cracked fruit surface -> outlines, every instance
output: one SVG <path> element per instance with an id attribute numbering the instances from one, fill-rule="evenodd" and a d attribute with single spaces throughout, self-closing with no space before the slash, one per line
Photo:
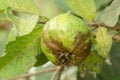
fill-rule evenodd
<path id="1" fill-rule="evenodd" d="M 90 35 L 90 33 L 87 25 L 79 18 L 69 13 L 65 13 L 60 15 L 52 19 L 48 22 L 47 22 L 43 28 L 41 44 L 41 47 L 43 51 L 49 60 L 53 62 L 53 63 L 57 65 L 64 66 L 79 65 L 89 54 L 91 46 Z"/>

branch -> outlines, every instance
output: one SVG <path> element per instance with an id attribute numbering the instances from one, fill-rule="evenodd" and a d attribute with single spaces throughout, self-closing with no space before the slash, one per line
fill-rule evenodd
<path id="1" fill-rule="evenodd" d="M 109 29 L 114 29 L 112 30 L 120 31 L 120 24 L 116 24 L 115 26 L 111 27 L 103 24 L 95 23 L 90 23 L 89 25 L 97 28 L 100 27 L 105 27 Z"/>
<path id="2" fill-rule="evenodd" d="M 56 76 L 60 73 L 63 68 L 63 67 L 60 66 L 56 71 L 52 77 L 51 80 L 56 80 Z"/>
<path id="3" fill-rule="evenodd" d="M 62 73 L 64 69 L 64 67 L 62 67 L 58 75 L 58 80 L 60 80 Z"/>
<path id="4" fill-rule="evenodd" d="M 61 67 L 56 67 L 52 68 L 46 69 L 42 71 L 37 71 L 33 73 L 25 74 L 21 76 L 14 78 L 8 80 L 14 80 L 24 78 L 33 76 L 38 75 L 43 73 L 55 71 L 59 69 Z"/>
<path id="5" fill-rule="evenodd" d="M 115 31 L 120 31 L 120 24 L 117 24 L 114 26 L 113 27 L 107 26 L 103 24 L 92 23 L 88 25 L 90 25 L 90 26 L 98 28 L 99 27 L 104 27 L 110 29 L 117 30 Z M 113 35 L 112 37 L 114 41 L 115 39 L 115 41 L 120 43 L 120 35 Z"/>

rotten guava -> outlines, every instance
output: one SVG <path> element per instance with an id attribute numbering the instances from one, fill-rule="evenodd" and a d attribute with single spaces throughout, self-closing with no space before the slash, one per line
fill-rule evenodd
<path id="1" fill-rule="evenodd" d="M 79 18 L 69 13 L 65 13 L 60 15 L 59 15 L 56 17 L 47 22 L 43 28 L 41 44 L 41 47 L 43 51 L 49 60 L 53 62 L 54 64 L 62 66 L 69 66 L 74 65 L 74 66 L 78 65 L 89 55 L 91 47 L 90 34 L 90 32 L 87 24 Z"/>

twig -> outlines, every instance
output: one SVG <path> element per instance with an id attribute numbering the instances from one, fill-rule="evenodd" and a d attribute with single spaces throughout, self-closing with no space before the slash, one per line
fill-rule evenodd
<path id="1" fill-rule="evenodd" d="M 64 67 L 62 67 L 58 75 L 58 80 L 60 80 L 61 75 L 64 69 Z"/>
<path id="2" fill-rule="evenodd" d="M 118 24 L 112 27 L 107 26 L 103 24 L 91 23 L 93 24 L 89 24 L 89 25 L 97 28 L 100 27 L 105 27 L 109 29 L 114 29 L 112 30 L 120 31 L 120 24 Z M 120 35 L 113 35 L 112 37 L 114 41 L 119 42 L 120 44 Z"/>
<path id="3" fill-rule="evenodd" d="M 56 67 L 52 68 L 46 69 L 42 71 L 37 71 L 33 73 L 25 74 L 21 76 L 14 78 L 8 80 L 16 80 L 17 79 L 29 77 L 41 74 L 43 73 L 50 72 L 54 71 L 59 70 L 59 67 Z"/>
<path id="4" fill-rule="evenodd" d="M 120 31 L 120 24 L 116 24 L 115 26 L 111 27 L 103 24 L 95 23 L 90 23 L 89 25 L 97 28 L 100 27 L 104 27 L 118 31 Z"/>
<path id="5" fill-rule="evenodd" d="M 56 77 L 62 69 L 63 67 L 60 66 L 55 72 L 52 77 L 51 80 L 55 80 L 56 78 Z"/>

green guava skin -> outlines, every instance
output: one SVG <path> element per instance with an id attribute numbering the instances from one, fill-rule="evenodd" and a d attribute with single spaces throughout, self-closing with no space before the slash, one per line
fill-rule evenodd
<path id="1" fill-rule="evenodd" d="M 69 13 L 65 13 L 60 15 L 59 15 L 56 17 L 47 22 L 43 28 L 41 44 L 42 51 L 43 51 L 48 59 L 52 62 L 57 65 L 64 66 L 71 66 L 71 65 L 75 66 L 80 64 L 89 54 L 91 46 L 90 35 L 90 33 L 87 25 L 79 18 Z"/>

